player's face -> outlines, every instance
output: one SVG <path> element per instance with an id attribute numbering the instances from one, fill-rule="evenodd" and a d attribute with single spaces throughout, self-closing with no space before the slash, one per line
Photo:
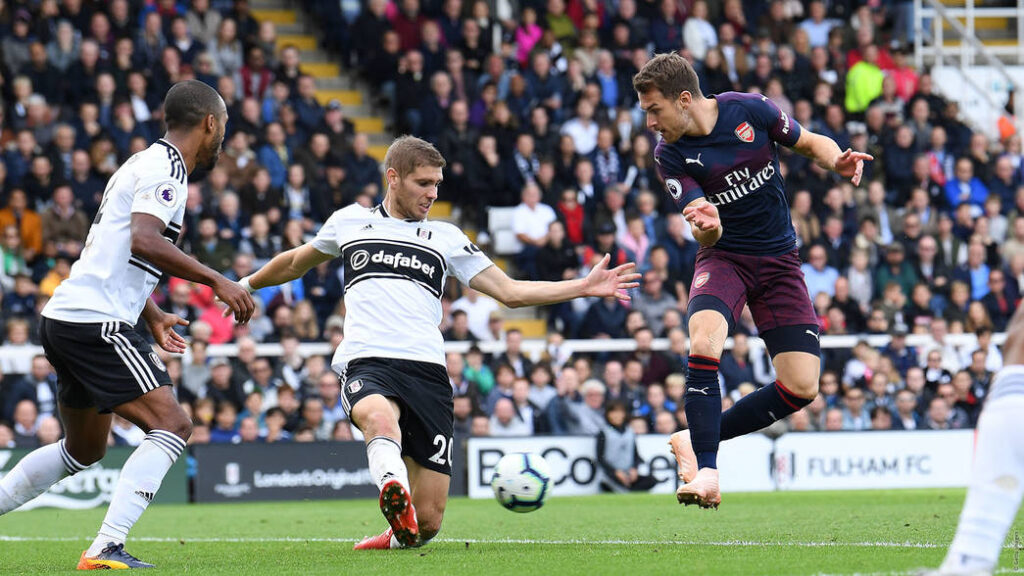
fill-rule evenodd
<path id="1" fill-rule="evenodd" d="M 197 160 L 197 167 L 206 170 L 212 170 L 218 162 L 220 156 L 225 135 L 227 116 L 226 110 L 219 114 L 214 116 L 213 125 L 213 129 L 207 132 L 203 145 L 199 152 Z"/>
<path id="2" fill-rule="evenodd" d="M 660 90 L 651 90 L 647 92 L 638 93 L 640 106 L 647 114 L 647 128 L 659 133 L 667 142 L 674 142 L 686 133 L 689 126 L 692 122 L 689 107 L 692 100 L 689 92 L 683 92 L 678 99 L 671 99 L 662 94 Z"/>
<path id="3" fill-rule="evenodd" d="M 412 172 L 401 179 L 393 169 L 388 172 L 389 187 L 394 195 L 394 203 L 393 208 L 397 208 L 395 216 L 417 220 L 422 220 L 426 218 L 433 203 L 438 198 L 438 189 L 443 179 L 441 167 L 419 166 Z"/>

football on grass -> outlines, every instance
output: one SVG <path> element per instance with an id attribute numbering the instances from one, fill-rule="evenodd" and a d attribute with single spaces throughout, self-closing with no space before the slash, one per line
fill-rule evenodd
<path id="1" fill-rule="evenodd" d="M 531 453 L 510 453 L 501 458 L 494 470 L 491 485 L 496 498 L 501 505 L 510 510 L 521 513 L 529 512 L 539 509 L 550 492 L 551 480 L 550 468 L 544 458 L 539 455 Z"/>

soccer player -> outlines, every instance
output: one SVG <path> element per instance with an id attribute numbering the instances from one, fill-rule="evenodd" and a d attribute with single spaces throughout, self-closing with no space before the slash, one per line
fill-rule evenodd
<path id="1" fill-rule="evenodd" d="M 989 576 L 994 572 L 1009 528 L 1015 519 L 1024 493 L 1024 428 L 1021 424 L 1021 415 L 1024 411 L 1024 306 L 1017 310 L 1008 329 L 1003 349 L 1005 366 L 996 374 L 978 422 L 972 475 L 956 534 L 942 566 L 936 571 L 928 572 L 926 576 Z"/>
<path id="2" fill-rule="evenodd" d="M 27 454 L 0 482 L 0 515 L 11 511 L 34 498 L 64 477 L 81 471 L 104 456 L 113 412 L 133 423 L 147 433 L 143 441 L 125 463 L 97 537 L 79 560 L 78 569 L 123 569 L 152 567 L 124 551 L 127 534 L 152 500 L 169 468 L 180 455 L 191 432 L 191 421 L 175 399 L 165 367 L 135 325 L 142 317 L 159 346 L 170 353 L 183 353 L 187 344 L 173 329 L 188 322 L 175 315 L 162 312 L 150 298 L 163 272 L 210 286 L 240 322 L 247 322 L 254 310 L 253 298 L 244 289 L 185 254 L 175 246 L 184 217 L 188 175 L 196 168 L 212 169 L 219 157 L 227 119 L 226 104 L 214 90 L 199 81 L 185 81 L 170 87 L 163 104 L 167 135 L 143 151 L 134 155 L 110 178 L 81 256 L 42 311 L 40 335 L 46 355 L 57 372 L 59 409 L 66 438 Z"/>
<path id="3" fill-rule="evenodd" d="M 423 545 L 438 533 L 447 501 L 453 454 L 453 398 L 439 325 L 442 319 L 441 298 L 449 275 L 511 307 L 550 304 L 584 296 L 629 298 L 623 291 L 638 286 L 633 262 L 608 270 L 609 255 L 599 262 L 586 278 L 557 282 L 514 281 L 488 259 L 455 225 L 426 219 L 437 196 L 445 160 L 431 144 L 409 135 L 393 141 L 383 161 L 388 188 L 381 204 L 370 209 L 355 204 L 334 212 L 311 242 L 278 255 L 260 270 L 239 281 L 249 291 L 297 279 L 322 262 L 342 258 L 346 309 L 344 336 L 331 365 L 341 376 L 343 406 L 365 437 L 370 472 L 380 489 L 379 505 L 390 526 L 384 533 L 356 544 L 355 549 L 384 549 Z"/>
<path id="4" fill-rule="evenodd" d="M 687 309 L 691 342 L 686 375 L 685 410 L 690 430 L 672 436 L 671 443 L 684 484 L 676 491 L 679 502 L 717 508 L 721 500 L 716 459 L 720 441 L 756 431 L 804 407 L 816 396 L 820 361 L 819 326 L 802 276 L 793 225 L 779 166 L 777 144 L 785 145 L 859 184 L 866 154 L 840 149 L 834 141 L 804 129 L 762 95 L 729 92 L 705 98 L 690 62 L 676 54 L 661 54 L 650 60 L 632 80 L 649 127 L 663 138 L 655 149 L 655 159 L 668 191 L 681 209 L 700 245 Z M 743 398 L 722 415 L 718 368 L 725 341 L 747 303 L 772 359 L 779 380 Z"/>

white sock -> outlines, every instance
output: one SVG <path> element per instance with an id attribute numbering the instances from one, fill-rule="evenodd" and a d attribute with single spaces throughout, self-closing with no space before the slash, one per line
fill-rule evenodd
<path id="1" fill-rule="evenodd" d="M 1024 411 L 1024 366 L 1012 366 L 1003 369 L 997 375 L 979 421 L 975 455 L 971 481 L 956 535 L 943 564 L 943 569 L 960 571 L 991 570 L 996 566 L 1008 529 L 1014 520 L 1024 492 L 1024 427 L 1021 423 L 1021 415 Z"/>
<path id="2" fill-rule="evenodd" d="M 367 443 L 367 454 L 369 466 L 369 470 L 379 489 L 382 489 L 385 482 L 393 478 L 397 479 L 408 491 L 409 489 L 408 471 L 401 454 L 401 447 L 398 441 L 384 436 L 376 436 Z"/>
<path id="3" fill-rule="evenodd" d="M 126 461 L 115 489 L 106 515 L 96 538 L 85 555 L 92 557 L 97 555 L 110 544 L 123 544 L 131 528 L 148 506 L 158 490 L 164 476 L 185 448 L 185 441 L 170 432 L 159 430 L 153 430 L 147 435 L 139 446 Z"/>
<path id="4" fill-rule="evenodd" d="M 74 474 L 87 468 L 75 460 L 66 450 L 64 439 L 54 443 L 37 449 L 27 455 L 6 475 L 0 481 L 0 515 L 14 510 L 43 493 L 51 486 L 66 476 Z"/>

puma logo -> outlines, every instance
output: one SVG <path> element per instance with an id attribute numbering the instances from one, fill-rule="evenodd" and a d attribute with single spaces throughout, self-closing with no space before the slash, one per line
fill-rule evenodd
<path id="1" fill-rule="evenodd" d="M 687 165 L 690 164 L 697 164 L 701 166 L 702 167 L 704 167 L 703 163 L 701 162 L 700 157 L 702 153 L 699 153 L 696 159 L 686 158 L 685 157 L 685 162 Z"/>
<path id="2" fill-rule="evenodd" d="M 811 330 L 805 330 L 805 333 L 813 337 L 817 340 L 819 337 L 819 335 Z"/>
<path id="3" fill-rule="evenodd" d="M 708 395 L 708 387 L 700 388 L 701 389 L 691 387 L 689 389 L 688 387 L 688 392 L 700 393 L 704 395 Z"/>

